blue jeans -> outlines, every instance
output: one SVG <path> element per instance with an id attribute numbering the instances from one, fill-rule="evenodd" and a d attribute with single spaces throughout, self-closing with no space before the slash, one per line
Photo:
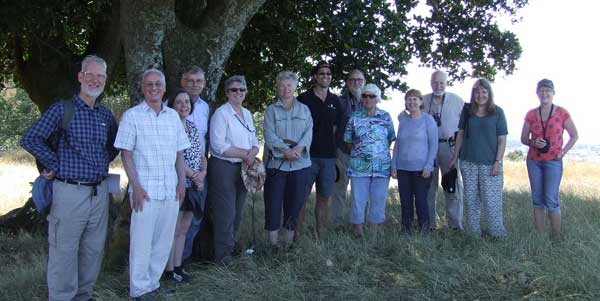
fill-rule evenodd
<path id="1" fill-rule="evenodd" d="M 202 223 L 202 218 L 197 218 L 194 216 L 191 223 L 190 227 L 187 232 L 185 242 L 182 259 L 186 259 L 187 257 L 191 256 L 193 250 L 193 246 L 194 240 L 196 236 L 200 229 L 201 221 Z M 205 178 L 203 187 L 205 188 L 198 192 L 200 195 L 201 207 L 203 208 L 203 212 L 207 212 L 205 211 L 207 184 L 206 178 Z"/>
<path id="2" fill-rule="evenodd" d="M 532 160 L 527 160 L 527 168 L 530 182 L 533 205 L 534 208 L 543 208 L 548 211 L 553 212 L 560 211 L 559 192 L 559 188 L 562 177 L 563 169 L 563 164 L 562 160 L 544 160 L 540 161 Z"/>
<path id="3" fill-rule="evenodd" d="M 350 215 L 350 224 L 364 224 L 365 218 L 365 209 L 368 201 L 370 200 L 369 204 L 368 221 L 375 224 L 383 223 L 385 220 L 385 214 L 386 200 L 388 192 L 389 181 L 389 177 L 351 177 L 351 189 L 352 203 Z"/>
<path id="4" fill-rule="evenodd" d="M 429 219 L 427 197 L 427 193 L 431 184 L 431 177 L 427 178 L 422 177 L 422 171 L 413 171 L 397 170 L 398 189 L 401 203 L 402 223 L 404 229 L 410 231 L 414 216 L 414 209 L 416 206 L 417 220 L 421 231 L 422 230 L 429 230 Z"/>

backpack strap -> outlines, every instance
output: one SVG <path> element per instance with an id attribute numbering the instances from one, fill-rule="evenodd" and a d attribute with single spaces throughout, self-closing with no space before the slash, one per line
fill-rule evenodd
<path id="1" fill-rule="evenodd" d="M 73 114 L 74 112 L 73 107 L 73 103 L 72 99 L 64 99 L 60 101 L 63 103 L 64 107 L 64 111 L 60 127 L 60 129 L 66 133 L 67 130 L 70 123 L 73 118 Z"/>

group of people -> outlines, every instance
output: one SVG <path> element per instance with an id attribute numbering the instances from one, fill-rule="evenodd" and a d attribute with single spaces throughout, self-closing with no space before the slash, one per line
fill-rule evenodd
<path id="1" fill-rule="evenodd" d="M 129 183 L 131 215 L 129 269 L 130 298 L 151 299 L 161 292 L 160 280 L 165 278 L 180 282 L 188 282 L 191 275 L 182 268 L 182 259 L 189 255 L 203 215 L 210 210 L 213 222 L 215 263 L 227 265 L 231 262 L 243 213 L 247 191 L 243 177 L 244 170 L 254 165 L 260 148 L 252 115 L 243 105 L 248 89 L 244 76 L 232 76 L 224 81 L 226 102 L 210 114 L 209 104 L 199 97 L 206 85 L 205 71 L 194 65 L 182 73 L 181 84 L 164 102 L 166 83 L 164 74 L 158 69 L 148 69 L 141 76 L 142 101 L 124 113 L 118 125 L 112 113 L 98 101 L 107 81 L 106 62 L 97 56 L 86 56 L 77 77 L 81 88 L 72 98 L 73 117 L 54 149 L 47 145 L 48 138 L 58 132 L 65 112 L 65 102 L 58 102 L 50 107 L 23 136 L 21 145 L 45 167 L 41 174 L 53 182 L 53 199 L 49 216 L 49 254 L 47 280 L 50 300 L 89 300 L 102 263 L 108 220 L 108 165 L 120 152 Z M 468 105 L 457 95 L 446 91 L 447 75 L 441 71 L 433 72 L 431 79 L 432 93 L 425 95 L 413 89 L 406 92 L 403 112 L 399 113 L 397 131 L 389 113 L 377 107 L 383 93 L 375 84 L 366 84 L 365 74 L 359 69 L 350 70 L 342 96 L 331 92 L 332 68 L 327 62 L 319 62 L 311 71 L 312 88 L 296 97 L 299 77 L 288 70 L 276 76 L 276 100 L 266 108 L 264 115 L 264 147 L 262 160 L 266 169 L 264 188 L 265 231 L 274 251 L 291 246 L 301 234 L 305 206 L 312 188 L 316 185 L 315 222 L 316 236 L 323 235 L 330 218 L 334 226 L 344 226 L 348 183 L 351 187 L 348 218 L 355 236 L 365 236 L 365 221 L 376 227 L 386 221 L 386 202 L 390 177 L 397 179 L 402 213 L 402 230 L 409 235 L 413 234 L 413 219 L 416 211 L 418 232 L 426 233 L 437 227 L 436 194 L 440 180 L 444 192 L 448 227 L 463 231 L 463 210 L 466 216 L 466 232 L 479 237 L 484 232 L 499 239 L 507 235 L 503 220 L 503 181 L 502 160 L 506 146 L 507 125 L 503 110 L 496 104 L 490 83 L 483 78 L 475 81 Z M 547 212 L 554 237 L 560 234 L 559 186 L 562 175 L 562 158 L 572 148 L 578 137 L 572 118 L 564 108 L 553 105 L 554 84 L 545 78 L 536 85 L 540 106 L 527 113 L 521 139 L 530 148 L 527 163 L 532 193 L 535 228 L 543 232 Z M 564 147 L 562 138 L 565 128 L 571 137 Z"/>

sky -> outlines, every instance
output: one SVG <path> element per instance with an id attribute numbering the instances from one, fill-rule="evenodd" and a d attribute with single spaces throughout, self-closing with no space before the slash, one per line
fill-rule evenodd
<path id="1" fill-rule="evenodd" d="M 499 25 L 504 29 L 514 32 L 519 39 L 523 50 L 521 58 L 516 63 L 517 69 L 510 75 L 500 73 L 492 84 L 496 103 L 504 109 L 509 127 L 508 139 L 515 140 L 519 139 L 524 117 L 527 111 L 540 105 L 535 92 L 537 82 L 543 78 L 551 79 L 554 83 L 556 92 L 553 103 L 564 107 L 570 112 L 579 134 L 579 143 L 592 144 L 600 144 L 600 134 L 596 133 L 600 126 L 600 93 L 595 93 L 600 87 L 600 78 L 593 78 L 600 70 L 600 36 L 597 32 L 600 28 L 600 17 L 596 14 L 600 7 L 600 1 L 590 0 L 530 0 L 529 4 L 518 13 L 523 19 L 519 23 L 511 24 L 508 17 L 500 18 Z M 419 89 L 424 94 L 431 92 L 429 81 L 433 69 L 420 67 L 416 64 L 412 64 L 407 67 L 408 75 L 403 78 L 411 88 Z M 395 118 L 404 106 L 404 94 L 399 91 L 386 92 L 391 98 L 381 103 L 380 108 L 388 111 Z M 467 78 L 462 83 L 456 82 L 446 90 L 457 93 L 468 103 L 471 89 L 475 79 Z"/>

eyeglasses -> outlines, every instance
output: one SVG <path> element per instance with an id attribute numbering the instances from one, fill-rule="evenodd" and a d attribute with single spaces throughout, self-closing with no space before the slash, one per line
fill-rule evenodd
<path id="1" fill-rule="evenodd" d="M 361 97 L 364 98 L 374 99 L 378 97 L 376 95 L 368 94 L 361 94 Z"/>
<path id="2" fill-rule="evenodd" d="M 159 89 L 163 87 L 164 86 L 162 82 L 158 81 L 159 82 L 148 82 L 144 84 L 146 87 L 151 89 L 152 88 L 159 88 Z"/>
<path id="3" fill-rule="evenodd" d="M 553 89 L 549 88 L 540 88 L 538 91 L 538 93 L 542 94 L 543 93 L 553 93 L 554 91 Z"/>
<path id="4" fill-rule="evenodd" d="M 195 85 L 199 85 L 204 83 L 207 81 L 204 79 L 196 79 L 198 80 L 191 79 L 187 79 L 184 81 L 188 84 Z"/>
<path id="5" fill-rule="evenodd" d="M 228 91 L 231 92 L 238 92 L 238 91 L 243 93 L 247 91 L 247 89 L 243 88 L 229 88 Z"/>
<path id="6" fill-rule="evenodd" d="M 320 72 L 316 74 L 319 76 L 330 76 L 333 74 L 330 72 Z"/>
<path id="7" fill-rule="evenodd" d="M 107 79 L 107 75 L 105 74 L 97 74 L 85 72 L 83 72 L 84 76 L 84 78 L 86 81 L 90 81 L 95 79 L 99 81 L 104 81 Z"/>

